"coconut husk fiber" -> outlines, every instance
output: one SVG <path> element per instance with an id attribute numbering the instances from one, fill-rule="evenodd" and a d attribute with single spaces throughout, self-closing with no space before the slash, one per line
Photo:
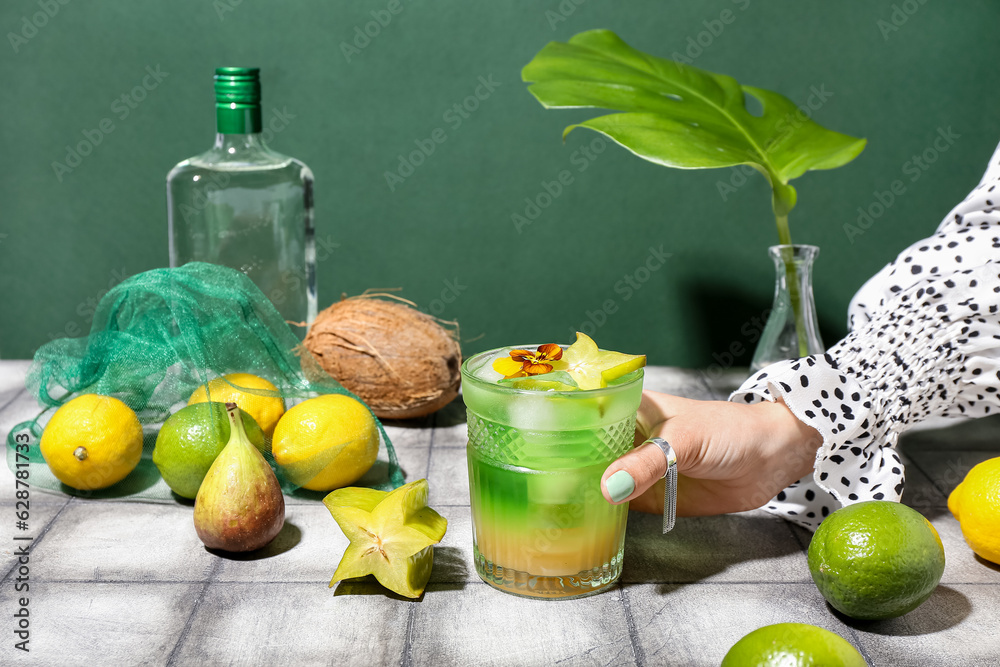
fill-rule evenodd
<path id="1" fill-rule="evenodd" d="M 406 302 L 389 294 L 365 294 L 341 300 L 320 312 L 308 331 L 304 344 L 324 370 L 363 400 L 379 418 L 406 419 L 427 415 L 446 405 L 457 396 L 460 384 L 461 349 L 455 331 L 445 328 L 439 320 L 417 310 Z"/>

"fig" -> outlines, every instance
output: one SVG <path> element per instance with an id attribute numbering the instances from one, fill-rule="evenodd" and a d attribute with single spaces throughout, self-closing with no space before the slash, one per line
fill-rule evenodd
<path id="1" fill-rule="evenodd" d="M 441 541 L 447 529 L 447 520 L 427 505 L 428 489 L 427 479 L 420 479 L 388 492 L 367 488 L 351 487 L 334 490 L 323 501 L 350 542 L 330 583 L 331 587 L 342 579 L 362 577 L 371 573 L 385 587 L 402 596 L 416 598 L 421 595 L 430 577 L 433 560 L 433 545 Z"/>
<path id="2" fill-rule="evenodd" d="M 281 489 L 273 470 L 247 436 L 239 408 L 235 403 L 226 403 L 231 435 L 227 444 L 211 465 L 197 493 L 194 510 L 194 523 L 197 534 L 207 548 L 235 552 L 252 551 L 263 547 L 273 540 L 282 529 L 284 522 L 284 501 Z"/>

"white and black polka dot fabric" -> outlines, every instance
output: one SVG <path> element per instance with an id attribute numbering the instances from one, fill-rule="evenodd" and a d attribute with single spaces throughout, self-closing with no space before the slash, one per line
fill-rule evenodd
<path id="1" fill-rule="evenodd" d="M 814 530 L 826 515 L 843 505 L 872 499 L 899 500 L 903 489 L 904 469 L 894 449 L 900 434 L 910 426 L 932 415 L 977 417 L 1000 412 L 1000 214 L 1000 146 L 979 186 L 947 216 L 933 236 L 909 247 L 863 286 L 852 301 L 849 312 L 850 334 L 824 354 L 772 364 L 750 378 L 729 399 L 749 403 L 781 398 L 798 418 L 817 429 L 824 439 L 816 458 L 814 473 L 796 482 L 777 495 L 764 508 Z"/>

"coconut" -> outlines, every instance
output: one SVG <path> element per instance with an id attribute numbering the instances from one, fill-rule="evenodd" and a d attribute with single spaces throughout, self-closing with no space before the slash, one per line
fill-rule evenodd
<path id="1" fill-rule="evenodd" d="M 304 344 L 324 370 L 361 399 L 381 418 L 404 419 L 427 415 L 446 405 L 457 396 L 460 384 L 461 351 L 456 334 L 442 326 L 437 319 L 421 312 L 403 302 L 366 294 L 341 300 L 319 313 L 309 329 Z"/>

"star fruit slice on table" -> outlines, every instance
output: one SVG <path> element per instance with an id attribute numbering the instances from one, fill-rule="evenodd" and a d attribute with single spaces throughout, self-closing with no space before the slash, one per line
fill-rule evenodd
<path id="1" fill-rule="evenodd" d="M 433 545 L 441 541 L 447 529 L 447 520 L 427 505 L 428 484 L 426 479 L 419 479 L 390 492 L 358 487 L 350 487 L 334 490 L 324 498 L 324 502 L 350 542 L 330 583 L 331 588 L 338 581 L 372 574 L 384 587 L 404 597 L 418 598 L 429 580 L 433 561 Z"/>

